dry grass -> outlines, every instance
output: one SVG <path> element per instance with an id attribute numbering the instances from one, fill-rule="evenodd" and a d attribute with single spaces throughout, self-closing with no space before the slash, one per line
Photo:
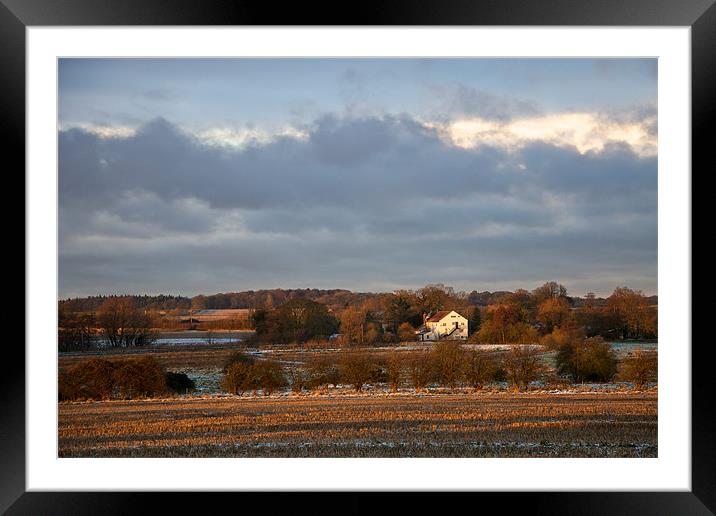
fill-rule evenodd
<path id="1" fill-rule="evenodd" d="M 59 404 L 59 456 L 64 457 L 655 457 L 657 453 L 657 392 L 614 392 L 594 394 L 502 393 L 369 395 L 336 397 L 308 396 L 179 398 L 163 400 L 63 403 Z"/>

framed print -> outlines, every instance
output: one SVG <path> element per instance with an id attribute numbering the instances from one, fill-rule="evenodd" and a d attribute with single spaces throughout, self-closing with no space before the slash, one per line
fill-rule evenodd
<path id="1" fill-rule="evenodd" d="M 195 491 L 204 505 L 218 491 L 351 491 L 352 510 L 366 510 L 377 491 L 463 491 L 498 499 L 513 495 L 541 513 L 588 513 L 710 514 L 716 506 L 712 420 L 704 349 L 692 346 L 692 168 L 705 166 L 707 114 L 713 112 L 714 8 L 710 2 L 589 4 L 569 2 L 467 5 L 453 1 L 428 9 L 390 2 L 345 18 L 328 12 L 319 25 L 309 12 L 214 4 L 144 2 L 136 8 L 78 0 L 66 4 L 4 1 L 2 5 L 5 139 L 26 170 L 26 346 L 6 378 L 1 507 L 9 513 L 127 512 L 151 495 L 172 508 L 188 510 L 182 491 Z"/>

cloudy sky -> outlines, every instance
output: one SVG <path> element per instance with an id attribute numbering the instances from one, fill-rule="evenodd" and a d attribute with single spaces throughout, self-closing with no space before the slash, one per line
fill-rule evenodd
<path id="1" fill-rule="evenodd" d="M 388 291 L 440 282 L 465 291 L 531 289 L 551 279 L 564 284 L 572 295 L 607 294 L 621 284 L 657 294 L 657 61 L 653 59 L 61 59 L 59 66 L 59 297 L 128 293 L 192 295 L 266 288 L 345 288 L 357 291 Z"/>

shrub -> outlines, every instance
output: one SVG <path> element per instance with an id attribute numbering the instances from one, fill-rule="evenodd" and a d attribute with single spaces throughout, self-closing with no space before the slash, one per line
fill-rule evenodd
<path id="1" fill-rule="evenodd" d="M 340 363 L 341 381 L 353 386 L 356 391 L 361 391 L 365 384 L 375 380 L 376 376 L 376 369 L 375 365 L 371 360 L 369 356 L 361 353 L 350 353 L 343 356 Z"/>
<path id="2" fill-rule="evenodd" d="M 443 341 L 436 343 L 430 354 L 430 358 L 433 363 L 434 375 L 434 379 L 442 385 L 453 388 L 461 382 L 464 352 L 461 346 L 457 342 Z"/>
<path id="3" fill-rule="evenodd" d="M 493 382 L 504 382 L 508 381 L 507 371 L 504 366 L 500 361 L 495 360 L 493 364 L 494 367 L 492 376 L 491 378 Z"/>
<path id="4" fill-rule="evenodd" d="M 296 367 L 291 367 L 288 371 L 288 378 L 292 391 L 296 393 L 300 393 L 305 388 L 310 388 L 310 376 L 307 371 Z"/>
<path id="5" fill-rule="evenodd" d="M 59 375 L 58 388 L 60 400 L 97 399 L 108 399 L 112 397 L 114 388 L 113 375 L 116 365 L 110 361 L 98 358 L 93 358 L 77 364 L 67 372 Z"/>
<path id="6" fill-rule="evenodd" d="M 388 381 L 387 365 L 387 361 L 385 359 L 375 356 L 369 356 L 370 366 L 370 378 L 369 382 L 374 384 L 385 383 Z"/>
<path id="7" fill-rule="evenodd" d="M 308 363 L 307 370 L 309 378 L 308 382 L 311 388 L 316 388 L 325 385 L 331 385 L 336 386 L 341 380 L 341 371 L 336 361 L 328 356 L 320 356 Z"/>
<path id="8" fill-rule="evenodd" d="M 263 360 L 250 363 L 246 361 L 238 361 L 228 366 L 224 379 L 221 385 L 222 389 L 233 394 L 242 394 L 249 390 L 254 390 L 263 389 L 266 395 L 270 395 L 273 391 L 288 386 L 288 381 L 281 365 L 277 362 L 269 360 Z"/>
<path id="9" fill-rule="evenodd" d="M 390 388 L 393 392 L 397 391 L 400 385 L 402 370 L 402 363 L 397 353 L 393 352 L 389 357 L 386 363 L 386 380 Z"/>
<path id="10" fill-rule="evenodd" d="M 265 394 L 270 395 L 273 391 L 288 386 L 288 381 L 282 367 L 278 362 L 271 360 L 263 360 L 255 363 L 251 367 L 253 377 L 252 382 L 254 388 L 259 388 L 263 389 Z"/>
<path id="11" fill-rule="evenodd" d="M 567 346 L 584 339 L 584 332 L 580 329 L 575 329 L 571 328 L 569 329 L 555 328 L 553 332 L 546 335 L 540 339 L 540 344 L 544 346 L 547 349 L 553 351 L 557 351 L 565 346 Z"/>
<path id="12" fill-rule="evenodd" d="M 196 388 L 195 382 L 184 373 L 172 372 L 165 372 L 165 380 L 167 388 L 171 391 L 180 394 L 186 394 L 195 390 Z"/>
<path id="13" fill-rule="evenodd" d="M 221 385 L 222 389 L 232 394 L 243 394 L 244 392 L 253 388 L 253 372 L 252 370 L 253 364 L 242 362 L 236 362 L 229 365 L 226 369 L 225 375 Z"/>
<path id="14" fill-rule="evenodd" d="M 545 370 L 545 366 L 542 364 L 539 351 L 531 346 L 513 346 L 511 350 L 504 355 L 503 364 L 507 377 L 512 385 L 519 390 L 527 390 L 530 382 L 540 380 Z"/>
<path id="15" fill-rule="evenodd" d="M 482 389 L 486 383 L 492 380 L 495 372 L 495 365 L 493 360 L 489 353 L 482 351 L 472 350 L 465 353 L 464 374 L 465 379 L 469 385 L 475 389 Z"/>
<path id="16" fill-rule="evenodd" d="M 115 362 L 103 359 L 95 358 L 81 362 L 65 373 L 59 375 L 58 387 L 60 400 L 99 399 L 149 397 L 165 393 L 167 389 L 165 373 L 156 360 L 150 356 L 141 357 Z"/>
<path id="17" fill-rule="evenodd" d="M 425 389 L 432 381 L 434 376 L 433 369 L 433 364 L 431 358 L 427 353 L 422 352 L 418 352 L 411 355 L 408 360 L 408 371 L 412 386 L 417 390 Z"/>
<path id="18" fill-rule="evenodd" d="M 624 381 L 628 381 L 633 383 L 636 389 L 642 389 L 650 382 L 656 382 L 658 379 L 658 356 L 656 351 L 637 348 L 634 352 L 622 360 L 619 366 L 619 378 Z"/>
<path id="19" fill-rule="evenodd" d="M 76 389 L 76 385 L 72 382 L 72 378 L 70 374 L 66 373 L 60 372 L 58 376 L 58 400 L 63 401 L 77 399 Z"/>
<path id="20" fill-rule="evenodd" d="M 556 363 L 559 374 L 568 376 L 575 382 L 581 383 L 585 381 L 606 382 L 611 381 L 617 371 L 617 359 L 609 344 L 600 337 L 572 340 L 561 345 L 556 356 Z"/>
<path id="21" fill-rule="evenodd" d="M 225 362 L 222 371 L 225 375 L 227 372 L 229 367 L 233 364 L 237 363 L 241 363 L 251 365 L 255 363 L 255 358 L 242 352 L 237 351 L 231 354 Z"/>
<path id="22" fill-rule="evenodd" d="M 130 399 L 150 397 L 165 393 L 167 389 L 165 373 L 154 358 L 150 356 L 144 356 L 140 358 L 126 360 L 119 363 L 114 370 L 112 376 L 117 397 L 124 399 Z"/>

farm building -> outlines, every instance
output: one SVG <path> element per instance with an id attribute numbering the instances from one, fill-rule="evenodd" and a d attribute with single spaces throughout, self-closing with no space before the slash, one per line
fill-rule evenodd
<path id="1" fill-rule="evenodd" d="M 192 311 L 191 311 L 189 315 L 182 316 L 182 320 L 188 322 L 207 322 L 227 320 L 248 321 L 251 315 L 252 309 L 201 309 Z"/>
<path id="2" fill-rule="evenodd" d="M 467 319 L 455 311 L 439 311 L 429 317 L 425 318 L 423 326 L 415 331 L 419 341 L 434 341 L 446 339 L 456 339 L 463 340 L 467 339 L 468 333 L 468 323 Z"/>

